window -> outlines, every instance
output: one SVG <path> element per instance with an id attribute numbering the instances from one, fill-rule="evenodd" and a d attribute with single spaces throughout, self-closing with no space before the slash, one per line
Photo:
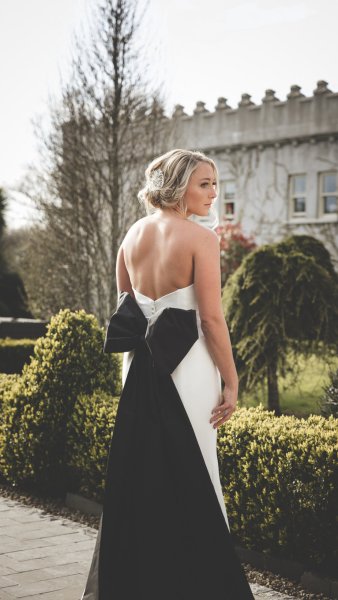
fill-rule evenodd
<path id="1" fill-rule="evenodd" d="M 319 210 L 319 216 L 337 214 L 338 208 L 338 188 L 337 184 L 338 174 L 335 172 L 329 172 L 325 173 L 320 173 L 320 187 Z"/>
<path id="2" fill-rule="evenodd" d="M 235 213 L 235 203 L 236 185 L 235 180 L 230 180 L 226 181 L 223 181 L 221 185 L 222 203 L 222 210 L 224 218 L 230 220 L 234 219 Z"/>
<path id="3" fill-rule="evenodd" d="M 290 191 L 289 195 L 290 201 L 290 217 L 306 216 L 306 174 L 298 174 L 296 175 L 290 175 Z"/>

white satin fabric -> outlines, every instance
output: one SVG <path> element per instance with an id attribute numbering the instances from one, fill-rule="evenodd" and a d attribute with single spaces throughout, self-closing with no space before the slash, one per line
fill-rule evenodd
<path id="1" fill-rule="evenodd" d="M 221 379 L 219 371 L 208 350 L 202 330 L 194 286 L 192 285 L 178 289 L 155 300 L 148 297 L 133 288 L 135 298 L 145 317 L 149 320 L 155 320 L 164 308 L 171 307 L 196 310 L 199 338 L 171 375 L 193 428 L 218 499 L 227 525 L 230 531 L 229 523 L 221 486 L 217 453 L 217 430 L 209 421 L 212 415 L 211 410 L 221 402 Z M 124 352 L 122 372 L 122 385 L 124 385 L 134 352 Z"/>

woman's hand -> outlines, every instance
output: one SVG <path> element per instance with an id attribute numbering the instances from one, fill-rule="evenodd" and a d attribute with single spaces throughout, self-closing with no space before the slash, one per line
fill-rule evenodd
<path id="1" fill-rule="evenodd" d="M 222 395 L 222 403 L 214 408 L 212 410 L 213 415 L 210 420 L 210 423 L 212 423 L 214 428 L 217 428 L 230 418 L 236 409 L 237 399 L 237 391 L 229 388 L 225 386 Z"/>

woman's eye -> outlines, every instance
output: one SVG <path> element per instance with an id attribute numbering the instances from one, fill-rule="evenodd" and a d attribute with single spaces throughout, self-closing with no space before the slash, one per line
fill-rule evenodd
<path id="1" fill-rule="evenodd" d="M 207 182 L 205 182 L 201 184 L 201 187 L 208 187 L 210 184 Z M 212 187 L 216 188 L 217 184 L 218 183 L 214 182 L 210 185 L 212 185 Z"/>

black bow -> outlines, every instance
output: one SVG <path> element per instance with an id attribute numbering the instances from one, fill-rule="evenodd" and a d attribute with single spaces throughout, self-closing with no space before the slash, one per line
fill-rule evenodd
<path id="1" fill-rule="evenodd" d="M 147 349 L 151 355 L 155 365 L 159 368 L 161 372 L 172 373 L 188 352 L 199 337 L 195 309 L 182 309 L 174 307 L 165 307 L 155 321 L 148 321 L 134 298 L 127 292 L 121 291 L 119 297 L 117 310 L 111 317 L 107 328 L 103 351 L 107 353 L 112 352 L 125 352 L 142 347 Z"/>

